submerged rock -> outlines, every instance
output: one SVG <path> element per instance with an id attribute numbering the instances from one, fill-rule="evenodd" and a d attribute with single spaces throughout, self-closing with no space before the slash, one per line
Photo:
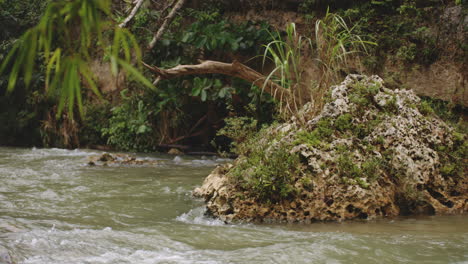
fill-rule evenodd
<path id="1" fill-rule="evenodd" d="M 161 164 L 161 161 L 157 160 L 139 159 L 133 156 L 127 154 L 117 153 L 105 153 L 100 155 L 90 156 L 87 164 L 90 166 L 156 166 Z"/>
<path id="2" fill-rule="evenodd" d="M 420 99 L 410 90 L 392 90 L 385 88 L 382 79 L 376 76 L 349 75 L 342 84 L 332 87 L 330 98 L 319 116 L 299 126 L 295 121 L 273 126 L 259 133 L 258 137 L 252 140 L 249 150 L 232 164 L 219 166 L 205 180 L 202 186 L 194 191 L 194 195 L 205 199 L 209 213 L 225 221 L 308 222 L 318 220 L 335 221 L 415 214 L 455 214 L 468 212 L 467 135 L 457 133 L 434 115 L 424 115 L 419 111 Z"/>
<path id="3" fill-rule="evenodd" d="M 169 155 L 183 155 L 184 153 L 178 149 L 176 148 L 171 148 L 168 152 Z"/>

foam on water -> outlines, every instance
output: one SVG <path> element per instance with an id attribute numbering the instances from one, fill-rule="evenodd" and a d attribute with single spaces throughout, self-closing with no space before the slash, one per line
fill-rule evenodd
<path id="1" fill-rule="evenodd" d="M 57 156 L 55 157 L 64 156 L 64 157 L 71 156 L 77 157 L 84 156 L 97 155 L 102 153 L 102 152 L 91 150 L 86 150 L 76 149 L 72 150 L 55 148 L 46 149 L 36 148 L 32 148 L 30 152 L 20 155 L 25 157 L 32 156 L 38 157 L 45 156 Z"/>
<path id="2" fill-rule="evenodd" d="M 176 220 L 184 223 L 191 224 L 210 226 L 224 226 L 226 225 L 223 221 L 205 216 L 206 209 L 203 207 L 198 207 L 193 209 L 192 209 L 188 212 L 181 215 L 176 218 Z"/>

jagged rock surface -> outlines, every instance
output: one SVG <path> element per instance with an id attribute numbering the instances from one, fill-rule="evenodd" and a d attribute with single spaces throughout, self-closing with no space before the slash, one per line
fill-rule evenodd
<path id="1" fill-rule="evenodd" d="M 293 195 L 273 200 L 260 199 L 256 193 L 242 185 L 232 172 L 250 157 L 239 157 L 234 163 L 218 167 L 205 180 L 202 186 L 194 191 L 194 195 L 205 199 L 208 212 L 212 215 L 226 221 L 309 222 L 318 220 L 327 221 L 338 221 L 350 219 L 364 219 L 411 214 L 455 214 L 468 212 L 468 188 L 466 134 L 455 140 L 453 130 L 434 115 L 424 116 L 418 109 L 421 100 L 410 90 L 392 90 L 385 88 L 382 79 L 376 76 L 349 75 L 343 83 L 331 88 L 331 98 L 320 115 L 310 121 L 304 126 L 300 126 L 294 121 L 269 128 L 269 133 L 281 136 L 279 140 L 261 140 L 257 143 L 262 146 L 267 156 L 275 144 L 285 144 L 290 154 L 300 156 L 299 172 L 290 181 L 295 190 Z M 325 121 L 329 122 L 335 131 L 319 144 L 310 144 L 297 140 L 300 133 L 311 133 Z M 462 161 L 457 163 L 459 173 L 450 174 L 446 163 L 453 159 L 450 153 L 456 148 L 462 148 Z M 250 173 L 249 168 L 241 173 L 248 179 Z"/>
<path id="2" fill-rule="evenodd" d="M 149 166 L 149 167 L 161 165 L 162 161 L 158 160 L 140 159 L 136 157 L 127 154 L 117 153 L 104 153 L 100 155 L 89 156 L 87 165 L 92 166 L 127 166 L 131 167 L 136 166 Z"/>

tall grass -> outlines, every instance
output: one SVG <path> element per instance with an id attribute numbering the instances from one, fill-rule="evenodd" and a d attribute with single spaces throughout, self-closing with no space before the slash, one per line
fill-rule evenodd
<path id="1" fill-rule="evenodd" d="M 321 77 L 312 94 L 316 96 L 310 100 L 315 100 L 319 108 L 322 104 L 321 100 L 316 100 L 323 97 L 324 93 L 329 86 L 340 81 L 340 70 L 348 68 L 351 63 L 360 65 L 359 55 L 368 53 L 367 45 L 376 45 L 376 43 L 364 40 L 360 35 L 354 33 L 356 25 L 350 28 L 342 17 L 336 14 L 327 12 L 324 18 L 315 22 L 315 34 L 313 50 L 315 51 L 315 56 L 314 60 L 316 61 L 320 70 Z"/>
<path id="2" fill-rule="evenodd" d="M 283 98 L 279 103 L 280 114 L 284 118 L 295 116 L 301 120 L 306 121 L 300 110 L 305 103 L 311 103 L 312 112 L 316 113 L 321 110 L 325 93 L 331 85 L 340 81 L 340 70 L 347 68 L 352 63 L 359 63 L 359 53 L 368 53 L 367 45 L 376 45 L 376 43 L 364 40 L 360 35 L 355 34 L 355 27 L 349 27 L 341 16 L 327 12 L 324 18 L 315 22 L 314 35 L 309 37 L 299 35 L 296 29 L 296 25 L 292 23 L 287 26 L 284 37 L 278 32 L 270 33 L 273 40 L 265 46 L 265 51 L 263 55 L 263 65 L 268 60 L 274 64 L 274 68 L 267 77 L 267 81 L 275 81 L 285 88 L 291 91 L 289 98 Z M 320 74 L 317 80 L 308 81 L 303 77 L 306 67 L 314 67 L 318 69 Z"/>
<path id="3" fill-rule="evenodd" d="M 273 40 L 265 46 L 265 51 L 263 55 L 263 65 L 265 65 L 267 59 L 272 62 L 276 66 L 267 77 L 267 80 L 272 80 L 278 83 L 283 87 L 292 91 L 293 91 L 291 98 L 281 98 L 280 105 L 280 113 L 285 116 L 292 114 L 297 112 L 302 102 L 298 101 L 302 99 L 301 92 L 303 90 L 300 86 L 302 81 L 303 72 L 301 69 L 303 62 L 303 57 L 302 52 L 306 47 L 311 45 L 310 39 L 304 37 L 297 34 L 296 26 L 293 22 L 286 27 L 286 37 L 283 39 L 280 32 L 270 33 Z M 282 96 L 287 96 L 284 92 Z"/>

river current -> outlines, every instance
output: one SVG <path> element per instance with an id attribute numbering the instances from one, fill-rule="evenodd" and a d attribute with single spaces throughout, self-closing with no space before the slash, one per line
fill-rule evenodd
<path id="1" fill-rule="evenodd" d="M 216 158 L 156 155 L 139 155 L 140 158 L 161 160 L 161 165 L 152 168 L 136 167 L 92 167 L 86 165 L 88 156 L 102 153 L 91 150 L 32 149 L 5 148 L 0 147 L 0 243 L 20 264 L 80 263 L 238 263 L 468 263 L 468 216 L 415 217 L 354 222 L 277 225 L 227 224 L 204 216 L 203 201 L 193 198 L 190 192 L 199 185 L 216 165 L 227 161 Z"/>

